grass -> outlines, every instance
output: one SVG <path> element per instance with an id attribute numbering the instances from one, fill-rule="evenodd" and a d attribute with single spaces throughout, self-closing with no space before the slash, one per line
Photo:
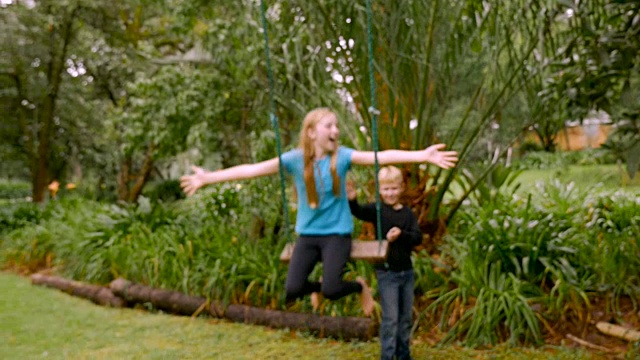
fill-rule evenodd
<path id="1" fill-rule="evenodd" d="M 515 181 L 522 184 L 520 193 L 529 192 L 535 188 L 535 184 L 540 181 L 548 182 L 557 179 L 562 183 L 566 184 L 573 182 L 577 188 L 584 190 L 590 190 L 596 185 L 600 186 L 599 191 L 610 191 L 623 190 L 630 193 L 640 194 L 640 180 L 635 178 L 629 186 L 623 186 L 624 180 L 628 181 L 628 176 L 616 165 L 585 165 L 583 166 L 573 165 L 560 169 L 533 169 L 524 171 Z"/>
<path id="2" fill-rule="evenodd" d="M 31 285 L 29 280 L 10 273 L 0 273 L 0 357 L 4 359 L 141 359 L 256 359 L 273 358 L 296 359 L 371 359 L 379 357 L 378 343 L 374 341 L 368 342 L 344 342 L 328 339 L 318 339 L 303 334 L 282 330 L 274 330 L 263 327 L 231 323 L 217 319 L 180 317 L 134 309 L 116 309 L 101 307 L 55 290 Z M 417 359 L 519 359 L 566 359 L 593 358 L 591 354 L 563 348 L 532 349 L 500 347 L 492 350 L 478 351 L 456 347 L 434 348 L 426 344 L 413 344 L 413 356 Z"/>

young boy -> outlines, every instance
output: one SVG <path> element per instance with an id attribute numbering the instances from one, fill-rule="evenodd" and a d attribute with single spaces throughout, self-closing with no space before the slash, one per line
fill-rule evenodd
<path id="1" fill-rule="evenodd" d="M 410 350 L 410 340 L 413 318 L 412 314 L 414 290 L 414 275 L 411 257 L 412 248 L 422 242 L 422 235 L 416 218 L 410 208 L 404 206 L 399 202 L 400 196 L 404 189 L 404 182 L 401 170 L 393 166 L 387 166 L 380 169 L 379 174 L 379 189 L 382 202 L 380 212 L 382 234 L 389 242 L 387 261 L 383 264 L 379 264 L 375 266 L 382 311 L 382 320 L 380 328 L 381 354 L 381 359 L 411 359 Z M 357 201 L 355 188 L 351 184 L 347 184 L 347 194 L 351 212 L 356 218 L 373 223 L 377 229 L 377 215 L 375 203 L 360 206 Z"/>

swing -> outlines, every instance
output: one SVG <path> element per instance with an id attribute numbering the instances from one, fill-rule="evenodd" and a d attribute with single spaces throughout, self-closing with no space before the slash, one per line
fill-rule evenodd
<path id="1" fill-rule="evenodd" d="M 350 255 L 350 259 L 367 261 L 371 263 L 385 263 L 387 256 L 388 244 L 388 240 L 372 240 L 368 241 L 356 240 L 352 240 L 352 246 Z M 288 242 L 285 246 L 280 256 L 280 260 L 285 263 L 289 263 L 296 243 Z"/>
<path id="2" fill-rule="evenodd" d="M 378 174 L 379 166 L 377 153 L 378 149 L 377 116 L 379 112 L 375 107 L 376 103 L 373 56 L 373 44 L 371 26 L 372 13 L 370 1 L 367 0 L 367 22 L 370 88 L 371 88 L 371 106 L 369 110 L 372 116 L 372 134 L 373 138 L 376 198 L 377 230 L 377 240 L 373 241 L 352 240 L 352 246 L 350 255 L 351 259 L 367 261 L 373 263 L 384 263 L 387 257 L 388 247 L 388 240 L 382 239 L 381 230 L 380 200 Z M 270 54 L 264 1 L 260 1 L 261 15 L 265 45 L 265 52 L 268 78 L 270 90 L 270 119 L 276 135 L 276 144 L 279 162 L 279 171 L 283 209 L 285 224 L 284 230 L 288 239 L 279 259 L 286 264 L 290 261 L 295 245 L 290 238 L 289 228 L 290 228 L 285 185 L 284 171 L 282 163 L 282 155 L 278 120 L 275 114 L 276 109 L 274 97 L 274 84 L 270 62 Z"/>

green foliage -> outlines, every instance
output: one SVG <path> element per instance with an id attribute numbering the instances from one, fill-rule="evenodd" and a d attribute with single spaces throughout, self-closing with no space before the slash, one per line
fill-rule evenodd
<path id="1" fill-rule="evenodd" d="M 0 208 L 0 234 L 7 233 L 15 229 L 30 225 L 36 225 L 43 219 L 43 211 L 41 206 L 30 202 L 20 201 L 15 201 L 13 202 L 3 202 Z"/>
<path id="2" fill-rule="evenodd" d="M 134 149 L 151 145 L 154 149 L 155 158 L 170 156 L 184 149 L 190 136 L 199 136 L 203 134 L 190 134 L 192 127 L 199 122 L 207 122 L 215 126 L 214 118 L 219 112 L 224 98 L 214 91 L 219 87 L 217 81 L 219 75 L 210 69 L 205 71 L 183 66 L 167 66 L 159 69 L 155 76 L 149 77 L 141 74 L 129 87 L 129 105 L 123 109 L 117 118 L 117 123 L 128 124 L 125 128 L 125 135 L 128 141 L 125 153 L 131 153 Z"/>
<path id="3" fill-rule="evenodd" d="M 628 120 L 620 124 L 608 138 L 603 147 L 611 150 L 612 153 L 615 158 L 624 161 L 626 164 L 627 172 L 632 179 L 639 170 L 640 172 L 640 134 L 638 131 L 638 120 Z"/>
<path id="4" fill-rule="evenodd" d="M 613 164 L 617 161 L 614 154 L 607 149 L 589 149 L 587 150 L 564 152 L 559 151 L 553 152 L 540 151 L 532 152 L 528 152 L 521 158 L 515 162 L 516 166 L 526 169 L 552 169 L 565 168 L 571 165 L 590 165 Z"/>
<path id="5" fill-rule="evenodd" d="M 520 144 L 519 150 L 522 155 L 527 154 L 531 152 L 540 152 L 544 150 L 543 148 L 538 142 L 534 141 L 525 141 L 521 146 Z"/>
<path id="6" fill-rule="evenodd" d="M 612 309 L 616 309 L 620 298 L 626 296 L 633 298 L 640 294 L 640 264 L 638 260 L 640 252 L 637 236 L 640 230 L 640 202 L 620 194 L 588 194 L 572 186 L 556 182 L 541 185 L 539 191 L 524 200 L 516 195 L 502 196 L 500 201 L 486 202 L 479 206 L 471 205 L 458 215 L 452 235 L 444 245 L 443 254 L 454 266 L 449 280 L 457 285 L 453 290 L 443 290 L 438 299 L 431 307 L 442 310 L 441 326 L 445 327 L 446 321 L 452 313 L 459 310 L 456 304 L 466 304 L 468 309 L 456 324 L 449 329 L 448 340 L 464 337 L 466 343 L 476 346 L 493 344 L 507 340 L 512 343 L 523 341 L 538 341 L 540 337 L 539 323 L 530 306 L 537 304 L 546 310 L 544 316 L 554 319 L 564 315 L 568 309 L 579 314 L 589 307 L 589 296 L 605 295 Z"/>
<path id="7" fill-rule="evenodd" d="M 0 180 L 0 199 L 25 199 L 31 195 L 31 184 L 27 182 L 10 181 Z"/>
<path id="8" fill-rule="evenodd" d="M 153 202 L 161 201 L 168 202 L 184 199 L 185 195 L 180 186 L 179 180 L 166 180 L 160 182 L 152 183 L 148 184 L 143 192 L 143 196 L 147 197 Z"/>
<path id="9" fill-rule="evenodd" d="M 413 258 L 412 258 L 415 276 L 415 292 L 418 294 L 427 294 L 433 290 L 437 289 L 446 284 L 448 280 L 444 274 L 434 271 L 434 268 L 443 268 L 447 269 L 447 265 L 435 260 L 423 249 L 420 253 L 413 253 Z"/>
<path id="10" fill-rule="evenodd" d="M 519 185 L 516 181 L 518 177 L 524 170 L 515 167 L 506 165 L 502 163 L 497 163 L 493 165 L 479 165 L 465 169 L 460 174 L 459 183 L 466 192 L 461 198 L 465 199 L 469 196 L 478 203 L 482 203 L 492 201 L 501 201 L 504 196 L 509 192 L 514 192 L 518 189 Z"/>
<path id="11" fill-rule="evenodd" d="M 559 96 L 565 99 L 567 109 L 570 113 L 570 118 L 582 119 L 590 109 L 603 109 L 610 112 L 625 89 L 631 89 L 628 85 L 631 76 L 636 75 L 640 64 L 639 50 L 640 41 L 637 35 L 640 30 L 640 22 L 637 17 L 639 6 L 637 2 L 626 1 L 600 0 L 578 3 L 558 2 L 561 11 L 571 11 L 571 16 L 567 16 L 549 36 L 551 41 L 563 39 L 562 47 L 555 49 L 557 53 L 562 54 L 563 60 L 555 64 L 555 75 L 548 80 Z"/>
<path id="12" fill-rule="evenodd" d="M 151 202 L 142 196 L 137 204 L 116 206 L 75 199 L 65 199 L 51 203 L 50 215 L 40 219 L 38 226 L 21 227 L 7 234 L 0 246 L 0 261 L 6 265 L 13 264 L 33 270 L 43 266 L 56 266 L 62 274 L 74 279 L 105 284 L 117 277 L 123 277 L 136 282 L 210 297 L 224 302 L 241 303 L 277 308 L 285 307 L 283 289 L 286 267 L 279 261 L 279 254 L 286 239 L 282 235 L 281 205 L 272 199 L 278 188 L 275 179 L 259 179 L 247 186 L 238 183 L 212 186 L 190 199 L 167 204 Z M 358 299 L 347 299 L 332 304 L 324 310 L 328 313 L 341 314 L 359 311 Z M 295 306 L 310 307 L 307 302 Z"/>

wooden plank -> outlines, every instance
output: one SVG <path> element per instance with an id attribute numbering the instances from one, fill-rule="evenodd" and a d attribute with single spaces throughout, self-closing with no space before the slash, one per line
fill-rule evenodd
<path id="1" fill-rule="evenodd" d="M 382 263 L 386 261 L 388 248 L 388 240 L 381 240 L 383 241 L 374 240 L 366 241 L 354 240 L 352 242 L 351 255 L 351 259 L 367 261 L 373 263 Z M 287 263 L 290 261 L 295 245 L 294 243 L 288 243 L 283 250 L 280 256 L 280 261 Z"/>

